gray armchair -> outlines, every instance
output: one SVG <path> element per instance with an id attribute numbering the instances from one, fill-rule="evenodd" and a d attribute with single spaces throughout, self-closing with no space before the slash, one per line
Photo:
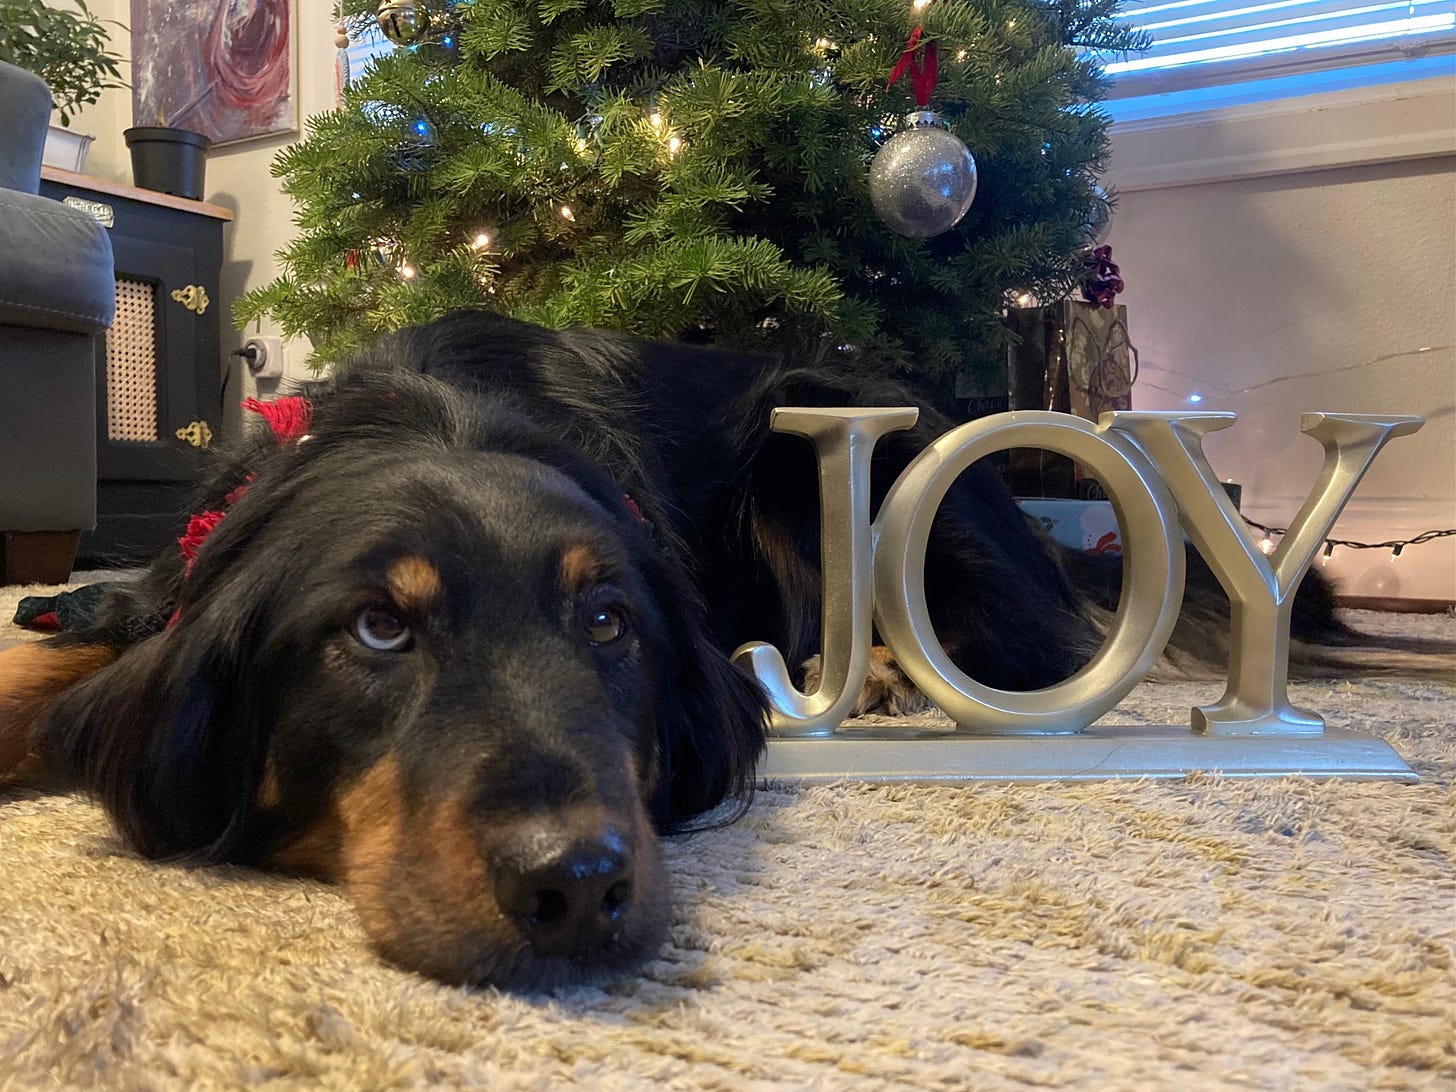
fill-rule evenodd
<path id="1" fill-rule="evenodd" d="M 4 539 L 4 565 L 0 583 L 62 582 L 70 575 L 80 534 L 96 525 L 96 421 L 95 370 L 97 342 L 111 322 L 116 302 L 112 247 L 105 229 L 85 213 L 38 195 L 42 151 L 51 109 L 50 91 L 38 77 L 0 61 L 0 193 L 0 534 Z"/>

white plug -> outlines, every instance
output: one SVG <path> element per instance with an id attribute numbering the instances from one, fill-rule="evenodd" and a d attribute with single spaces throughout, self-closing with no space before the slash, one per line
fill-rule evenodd
<path id="1" fill-rule="evenodd" d="M 285 355 L 281 336 L 261 336 L 249 337 L 243 347 L 236 354 L 243 358 L 251 375 L 257 379 L 282 379 L 285 369 Z"/>

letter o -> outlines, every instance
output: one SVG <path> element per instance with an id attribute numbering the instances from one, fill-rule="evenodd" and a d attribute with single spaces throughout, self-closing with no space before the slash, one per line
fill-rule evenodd
<path id="1" fill-rule="evenodd" d="M 1153 465 L 1132 443 L 1071 415 L 1042 411 L 1019 411 L 994 415 L 958 427 L 930 444 L 906 469 L 888 493 L 877 519 L 874 567 L 876 626 L 904 671 L 930 699 L 967 732 L 993 735 L 1062 734 L 1080 731 L 1111 709 L 1146 675 L 1161 654 L 1177 619 L 1185 576 L 1185 559 L 1175 500 Z M 932 522 L 951 484 L 972 462 L 1011 447 L 1036 447 L 1063 454 L 1091 468 L 1108 494 L 1122 531 L 1124 567 L 1119 605 L 1109 635 L 1091 661 L 1064 682 L 1034 691 L 1005 691 L 976 682 L 957 668 L 936 638 L 927 607 L 924 579 L 925 556 Z"/>

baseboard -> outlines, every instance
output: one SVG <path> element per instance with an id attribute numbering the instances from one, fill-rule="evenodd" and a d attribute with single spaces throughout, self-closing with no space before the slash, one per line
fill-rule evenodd
<path id="1" fill-rule="evenodd" d="M 1336 596 L 1336 602 L 1341 608 L 1396 613 L 1437 614 L 1456 610 L 1456 601 L 1443 599 L 1367 596 Z"/>

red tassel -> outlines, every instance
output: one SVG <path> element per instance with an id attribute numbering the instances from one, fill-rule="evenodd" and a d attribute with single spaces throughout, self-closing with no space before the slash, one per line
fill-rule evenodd
<path id="1" fill-rule="evenodd" d="M 185 534 L 178 541 L 185 564 L 185 572 L 189 576 L 197 555 L 203 543 L 224 517 L 225 513 L 221 511 L 211 510 L 191 516 Z"/>
<path id="2" fill-rule="evenodd" d="M 265 402 L 252 398 L 244 399 L 241 404 L 242 408 L 262 416 L 280 443 L 298 439 L 307 433 L 310 426 L 312 409 L 311 402 L 300 396 L 292 396 Z"/>
<path id="3" fill-rule="evenodd" d="M 263 417 L 280 443 L 296 440 L 305 435 L 310 427 L 312 407 L 306 398 L 294 396 L 265 402 L 250 398 L 241 403 L 242 407 Z M 198 553 L 207 538 L 227 514 L 223 511 L 209 510 L 191 516 L 185 534 L 178 539 L 185 565 L 185 575 L 190 576 Z M 246 493 L 257 474 L 249 472 L 246 482 L 225 495 L 225 503 L 230 507 L 238 502 Z M 169 629 L 177 623 L 180 613 L 179 607 L 167 624 Z"/>
<path id="4" fill-rule="evenodd" d="M 251 484 L 256 481 L 257 475 L 253 471 L 247 474 L 245 483 L 237 487 L 225 495 L 225 503 L 230 507 L 236 504 L 247 492 Z"/>

